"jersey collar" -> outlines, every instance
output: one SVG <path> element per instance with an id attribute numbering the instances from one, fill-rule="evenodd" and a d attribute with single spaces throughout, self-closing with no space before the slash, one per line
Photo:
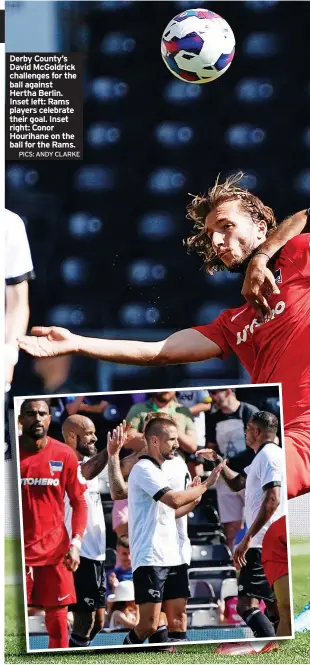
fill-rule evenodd
<path id="1" fill-rule="evenodd" d="M 150 461 L 156 466 L 160 469 L 162 469 L 161 468 L 160 464 L 153 457 L 146 455 L 139 457 L 139 461 L 145 459 L 146 459 Z"/>
<path id="2" fill-rule="evenodd" d="M 279 445 L 274 442 L 275 441 L 267 440 L 269 441 L 265 441 L 260 447 L 255 454 L 256 455 L 268 444 Z"/>

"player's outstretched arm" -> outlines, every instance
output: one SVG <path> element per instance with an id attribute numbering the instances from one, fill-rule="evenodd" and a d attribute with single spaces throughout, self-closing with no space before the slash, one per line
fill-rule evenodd
<path id="1" fill-rule="evenodd" d="M 259 247 L 255 255 L 251 260 L 248 265 L 242 290 L 242 294 L 249 304 L 257 311 L 259 320 L 271 318 L 271 310 L 268 303 L 268 294 L 277 294 L 280 292 L 275 281 L 273 273 L 267 266 L 268 263 L 274 256 L 289 240 L 303 232 L 308 231 L 309 221 L 309 216 L 306 210 L 302 210 L 284 220 L 278 227 Z"/>
<path id="2" fill-rule="evenodd" d="M 108 456 L 107 449 L 104 449 L 81 465 L 81 473 L 86 481 L 91 480 L 99 475 L 106 465 L 108 461 Z"/>
<path id="3" fill-rule="evenodd" d="M 207 480 L 206 480 L 200 484 L 181 491 L 170 490 L 161 496 L 159 500 L 177 511 L 184 506 L 193 502 L 200 498 L 211 486 L 215 484 L 223 469 L 226 465 L 226 461 L 222 461 L 215 469 L 213 469 Z"/>
<path id="4" fill-rule="evenodd" d="M 19 339 L 19 347 L 34 357 L 51 357 L 70 354 L 78 354 L 112 362 L 136 365 L 165 365 L 201 361 L 222 355 L 220 347 L 195 329 L 187 329 L 174 333 L 166 339 L 158 342 L 148 342 L 125 340 L 113 340 L 92 338 L 75 335 L 66 329 L 57 327 L 33 327 L 31 336 L 24 336 Z"/>
<path id="5" fill-rule="evenodd" d="M 242 475 L 228 468 L 226 464 L 223 467 L 223 458 L 215 452 L 217 451 L 210 448 L 202 449 L 196 452 L 196 457 L 202 457 L 209 461 L 218 461 L 219 463 L 217 467 L 215 467 L 214 471 L 220 467 L 221 467 L 221 474 L 223 479 L 231 490 L 237 492 L 245 488 L 245 480 Z"/>

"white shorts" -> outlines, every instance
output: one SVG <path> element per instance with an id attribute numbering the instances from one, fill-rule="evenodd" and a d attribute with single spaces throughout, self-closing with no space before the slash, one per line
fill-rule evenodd
<path id="1" fill-rule="evenodd" d="M 242 521 L 244 517 L 245 489 L 238 492 L 234 492 L 228 488 L 224 481 L 219 480 L 216 485 L 217 497 L 220 519 L 222 523 L 226 523 L 238 521 Z"/>

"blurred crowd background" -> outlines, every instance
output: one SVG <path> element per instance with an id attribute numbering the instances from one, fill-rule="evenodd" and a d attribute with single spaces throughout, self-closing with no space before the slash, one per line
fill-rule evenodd
<path id="1" fill-rule="evenodd" d="M 275 1 L 199 2 L 203 6 L 221 14 L 230 24 L 236 36 L 236 56 L 227 74 L 210 85 L 189 85 L 173 77 L 161 61 L 160 38 L 171 17 L 198 2 L 108 1 L 95 2 L 6 2 L 6 47 L 8 52 L 81 51 L 85 54 L 84 85 L 84 161 L 6 162 L 6 206 L 25 220 L 37 278 L 30 288 L 31 324 L 56 324 L 86 335 L 159 340 L 175 330 L 212 321 L 224 308 L 241 305 L 241 276 L 221 272 L 212 277 L 205 274 L 197 257 L 188 255 L 181 241 L 190 233 L 190 224 L 184 212 L 191 193 L 204 192 L 220 172 L 223 177 L 241 168 L 247 173 L 243 183 L 275 209 L 278 220 L 308 205 L 310 189 L 309 151 L 310 147 L 309 103 L 310 87 L 306 63 L 309 58 L 308 4 Z M 21 353 L 12 393 L 24 394 L 101 390 L 161 389 L 165 386 L 248 383 L 248 376 L 235 357 L 173 367 L 150 368 L 119 366 L 83 358 L 59 358 L 48 362 L 34 361 Z"/>

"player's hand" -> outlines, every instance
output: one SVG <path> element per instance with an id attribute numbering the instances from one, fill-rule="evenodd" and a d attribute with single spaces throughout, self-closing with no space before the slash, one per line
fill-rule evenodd
<path id="1" fill-rule="evenodd" d="M 107 440 L 107 448 L 108 456 L 111 457 L 119 455 L 120 451 L 124 445 L 126 441 L 126 422 L 127 421 L 123 420 L 122 424 L 118 426 L 113 430 L 112 435 L 108 431 Z"/>
<path id="2" fill-rule="evenodd" d="M 64 328 L 52 326 L 53 327 L 33 327 L 31 330 L 32 336 L 23 336 L 18 339 L 19 347 L 31 355 L 37 357 L 53 357 L 78 352 L 77 336 L 72 333 L 68 330 Z"/>
<path id="3" fill-rule="evenodd" d="M 211 472 L 207 479 L 204 483 L 202 483 L 206 485 L 208 489 L 216 483 L 223 469 L 226 465 L 226 460 L 222 460 Z"/>
<path id="4" fill-rule="evenodd" d="M 257 313 L 257 317 L 259 322 L 265 321 L 271 319 L 271 309 L 268 303 L 267 298 L 272 294 L 279 294 L 280 291 L 275 281 L 274 275 L 267 267 L 268 257 L 262 254 L 259 254 L 251 259 L 247 268 L 241 293 L 248 303 L 254 308 Z"/>
<path id="5" fill-rule="evenodd" d="M 210 461 L 217 461 L 222 462 L 223 458 L 217 454 L 214 450 L 210 448 L 205 448 L 207 449 L 199 449 L 195 454 L 196 457 L 202 457 L 207 460 Z"/>
<path id="6" fill-rule="evenodd" d="M 251 537 L 250 537 L 246 534 L 239 544 L 237 546 L 233 554 L 233 558 L 234 564 L 238 571 L 241 567 L 246 565 L 246 553 L 248 550 L 250 546 L 251 542 Z"/>
<path id="7" fill-rule="evenodd" d="M 75 572 L 77 569 L 80 563 L 80 554 L 79 550 L 75 545 L 71 545 L 64 559 L 64 563 L 67 569 L 73 572 Z"/>
<path id="8" fill-rule="evenodd" d="M 201 477 L 199 476 L 195 476 L 189 486 L 189 488 L 192 488 L 201 485 Z M 201 496 L 194 500 L 194 504 L 197 505 L 201 500 Z"/>

